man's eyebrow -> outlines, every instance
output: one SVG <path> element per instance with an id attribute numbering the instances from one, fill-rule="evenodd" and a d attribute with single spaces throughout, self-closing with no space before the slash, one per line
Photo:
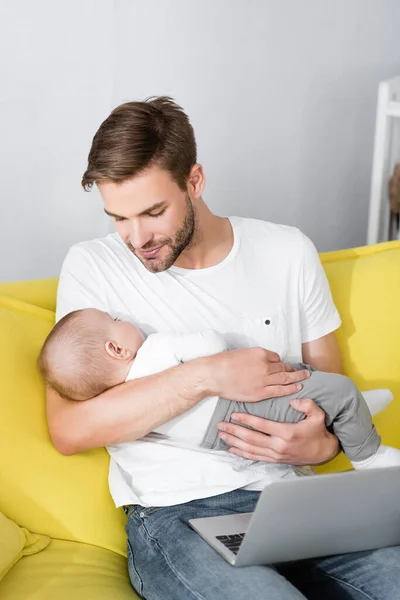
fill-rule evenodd
<path id="1" fill-rule="evenodd" d="M 153 205 L 147 209 L 143 211 L 137 216 L 142 216 L 147 215 L 155 210 L 159 209 L 160 208 L 164 205 L 165 201 L 161 201 Z M 108 211 L 104 208 L 104 211 L 108 216 L 120 219 L 125 219 L 128 217 L 126 217 L 112 213 Z"/>
<path id="2" fill-rule="evenodd" d="M 113 217 L 120 219 L 123 219 L 126 218 L 119 215 L 117 215 L 108 211 L 104 208 L 104 211 L 108 216 Z"/>

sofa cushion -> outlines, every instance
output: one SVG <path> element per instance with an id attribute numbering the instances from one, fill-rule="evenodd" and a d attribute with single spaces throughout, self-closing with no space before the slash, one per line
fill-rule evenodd
<path id="1" fill-rule="evenodd" d="M 48 431 L 46 422 L 44 385 L 36 368 L 36 361 L 41 347 L 54 322 L 54 313 L 7 297 L 0 297 L 0 399 L 0 510 L 21 526 L 57 538 L 88 543 L 101 546 L 124 554 L 126 549 L 124 526 L 126 520 L 122 510 L 116 510 L 109 494 L 107 481 L 109 458 L 104 448 L 69 457 L 62 456 L 53 447 Z"/>
<path id="2" fill-rule="evenodd" d="M 127 562 L 125 558 L 113 552 L 85 544 L 56 540 L 52 540 L 50 546 L 38 554 L 24 558 L 15 565 L 0 584 L 0 599 L 8 600 L 134 600 L 139 598 L 134 591 L 130 584 L 127 569 Z"/>
<path id="3" fill-rule="evenodd" d="M 385 444 L 400 448 L 400 242 L 397 241 L 322 254 L 321 259 L 330 284 L 334 300 L 342 319 L 343 323 L 337 332 L 337 337 L 342 351 L 346 374 L 352 378 L 361 390 L 377 388 L 390 388 L 395 398 L 386 410 L 374 418 L 374 422 Z M 320 472 L 331 472 L 350 468 L 350 462 L 342 454 L 329 464 L 316 469 Z"/>
<path id="4" fill-rule="evenodd" d="M 20 527 L 0 512 L 0 581 L 21 557 L 31 555 L 41 551 L 51 542 L 49 537 L 31 533 L 26 529 Z"/>

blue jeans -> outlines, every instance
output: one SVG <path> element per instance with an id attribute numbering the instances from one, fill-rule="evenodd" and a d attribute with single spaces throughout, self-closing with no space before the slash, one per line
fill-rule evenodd
<path id="1" fill-rule="evenodd" d="M 128 567 L 133 588 L 146 600 L 252 600 L 257 598 L 269 600 L 400 600 L 400 547 L 385 548 L 380 550 L 306 560 L 272 566 L 260 566 L 236 568 L 231 566 L 192 530 L 188 524 L 188 519 L 253 511 L 260 492 L 236 490 L 229 493 L 174 506 L 155 508 L 130 507 L 126 529 L 128 536 Z"/>

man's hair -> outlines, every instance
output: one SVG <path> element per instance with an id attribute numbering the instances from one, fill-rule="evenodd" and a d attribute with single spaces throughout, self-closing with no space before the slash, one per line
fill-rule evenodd
<path id="1" fill-rule="evenodd" d="M 37 363 L 38 368 L 46 384 L 50 386 L 64 398 L 75 400 L 89 399 L 103 392 L 111 386 L 113 372 L 112 363 L 108 361 L 104 345 L 108 334 L 99 327 L 92 328 L 85 317 L 84 310 L 76 310 L 63 317 L 54 327 L 46 339 L 39 356 Z"/>
<path id="2" fill-rule="evenodd" d="M 110 115 L 101 125 L 94 137 L 88 158 L 88 166 L 82 178 L 82 185 L 87 192 L 94 184 L 103 181 L 111 181 L 115 183 L 121 183 L 143 172 L 154 165 L 169 172 L 180 188 L 184 191 L 190 171 L 197 159 L 196 143 L 193 129 L 188 117 L 183 110 L 170 97 L 162 96 L 149 98 L 141 102 L 127 102 L 114 109 Z"/>

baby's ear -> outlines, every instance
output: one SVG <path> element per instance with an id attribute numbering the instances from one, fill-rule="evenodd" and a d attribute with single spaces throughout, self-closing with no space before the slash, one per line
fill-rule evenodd
<path id="1" fill-rule="evenodd" d="M 115 342 L 111 341 L 107 341 L 105 344 L 105 350 L 112 358 L 125 360 L 131 357 L 131 351 L 122 347 L 122 346 Z"/>

